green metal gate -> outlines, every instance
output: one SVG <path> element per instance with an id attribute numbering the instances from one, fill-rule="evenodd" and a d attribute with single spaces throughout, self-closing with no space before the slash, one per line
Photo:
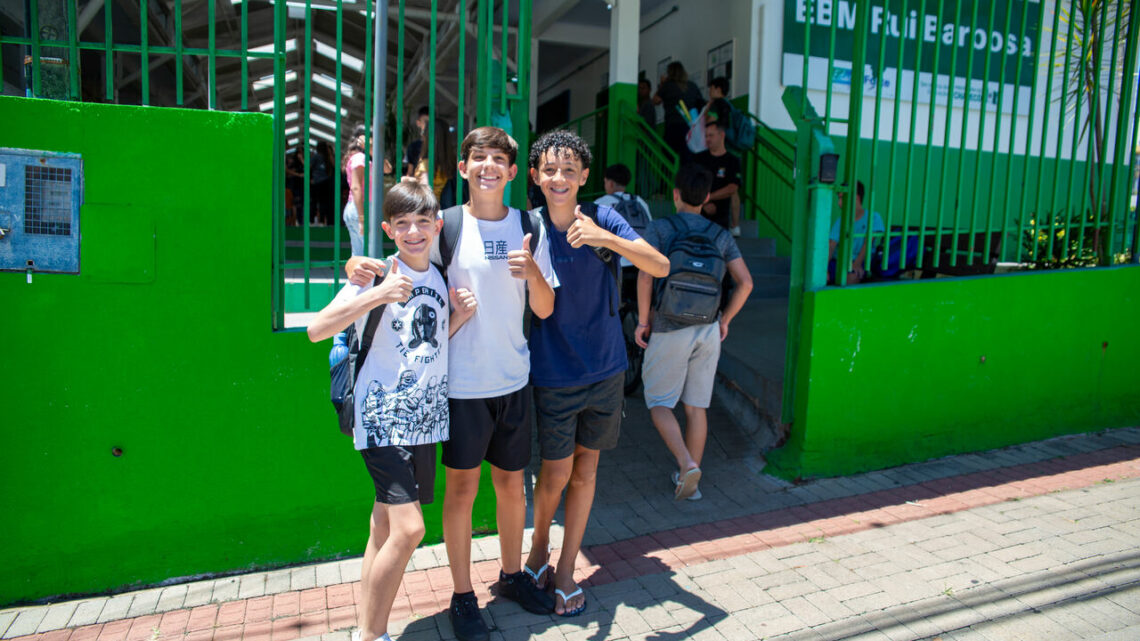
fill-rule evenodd
<path id="1" fill-rule="evenodd" d="M 440 146 L 454 151 L 467 130 L 487 123 L 506 127 L 525 151 L 529 142 L 531 0 L 312 0 L 217 2 L 206 0 L 111 1 L 29 0 L 19 33 L 0 31 L 0 82 L 30 97 L 155 106 L 270 113 L 274 118 L 274 185 L 272 199 L 273 284 L 272 317 L 275 329 L 303 323 L 305 317 L 286 319 L 286 313 L 318 311 L 338 289 L 349 250 L 340 212 L 348 190 L 341 175 L 341 157 L 355 126 L 363 123 L 374 156 L 381 151 L 394 167 L 385 184 L 399 179 L 405 146 L 421 132 L 412 125 L 422 104 L 427 106 L 429 125 L 422 135 L 431 177 L 439 162 L 456 163 L 459 158 L 438 158 L 436 137 L 447 136 L 453 144 Z M 380 251 L 374 215 L 365 221 L 366 252 L 376 254 Z M 331 175 L 330 184 L 316 185 L 314 173 L 319 164 Z M 301 171 L 286 173 L 287 154 L 299 154 Z M 511 191 L 512 205 L 525 205 L 525 190 Z M 365 191 L 366 203 L 374 173 L 369 155 Z M 383 124 L 381 135 L 372 136 L 374 116 Z M 286 201 L 286 187 L 295 198 L 297 204 Z"/>

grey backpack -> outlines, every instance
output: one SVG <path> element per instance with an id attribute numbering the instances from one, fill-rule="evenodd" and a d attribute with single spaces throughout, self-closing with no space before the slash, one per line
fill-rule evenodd
<path id="1" fill-rule="evenodd" d="M 728 266 L 716 242 L 720 233 L 727 233 L 725 229 L 710 220 L 701 230 L 692 229 L 681 216 L 672 216 L 664 219 L 673 229 L 674 233 L 664 252 L 670 263 L 670 273 L 666 278 L 657 280 L 655 292 L 655 313 L 674 323 L 684 325 L 707 324 L 717 320 L 722 292 L 722 283 Z"/>

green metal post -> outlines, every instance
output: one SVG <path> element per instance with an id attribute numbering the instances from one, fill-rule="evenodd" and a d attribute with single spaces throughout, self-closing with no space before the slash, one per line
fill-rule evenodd
<path id="1" fill-rule="evenodd" d="M 904 36 L 898 39 L 897 66 L 897 74 L 895 80 L 894 110 L 892 116 L 892 133 L 888 164 L 887 184 L 891 186 L 887 191 L 884 224 L 885 228 L 883 242 L 885 243 L 881 265 L 884 270 L 887 266 L 890 252 L 886 250 L 889 244 L 893 220 L 894 198 L 893 192 L 895 167 L 895 160 L 898 153 L 898 136 L 900 112 L 903 100 L 902 91 L 902 76 L 905 69 L 905 47 L 907 40 Z M 864 269 L 869 271 L 873 250 L 873 226 L 869 217 L 864 246 L 866 248 Z M 913 83 L 917 87 L 919 78 L 918 74 L 922 58 L 916 56 Z M 904 216 L 902 238 L 905 243 L 906 231 L 905 211 L 909 192 L 904 190 Z M 901 16 L 908 16 L 908 0 L 903 0 Z M 911 122 L 913 123 L 915 103 L 911 102 Z M 908 158 L 913 147 L 913 140 L 910 140 L 908 146 Z M 903 25 L 904 33 L 907 27 Z M 906 256 L 904 251 L 901 255 Z"/>
<path id="2" fill-rule="evenodd" d="M 109 102 L 114 100 L 114 62 L 113 39 L 113 17 L 111 0 L 104 0 L 104 35 L 106 98 Z M 181 11 L 176 11 L 176 25 L 180 26 Z M 176 27 L 180 35 L 181 29 Z"/>
<path id="3" fill-rule="evenodd" d="M 945 188 L 948 181 L 947 172 L 949 165 L 948 152 L 950 148 L 951 128 L 951 121 L 953 112 L 956 81 L 958 38 L 954 37 L 952 41 L 950 53 L 951 59 L 947 102 L 943 126 L 944 130 L 943 141 L 943 159 L 939 183 L 937 224 L 935 238 L 934 268 L 939 268 L 941 261 L 941 257 Z M 965 97 L 963 101 L 962 116 L 962 127 L 965 132 L 968 119 L 969 73 L 967 73 Z M 961 19 L 962 2 L 956 2 L 954 24 L 959 24 Z M 964 145 L 960 145 L 958 152 L 961 156 L 965 153 Z M 955 197 L 955 210 L 957 210 L 957 197 Z M 956 264 L 952 259 L 951 265 Z M 961 158 L 958 165 L 961 166 Z M 956 234 L 956 230 L 951 234 Z"/>
<path id="4" fill-rule="evenodd" d="M 852 66 L 851 93 L 846 144 L 844 181 L 847 186 L 845 205 L 841 212 L 841 237 L 836 250 L 836 284 L 842 286 L 846 284 L 847 266 L 851 264 L 852 254 L 851 232 L 853 228 L 856 186 L 860 162 L 860 151 L 866 54 L 871 4 L 864 2 L 856 3 L 854 52 Z M 872 137 L 872 146 L 877 142 L 877 125 Z M 793 253 L 799 244 L 793 232 Z M 796 356 L 796 352 L 788 351 L 789 362 Z M 799 216 L 802 209 L 797 205 L 794 210 Z"/>
<path id="5" fill-rule="evenodd" d="M 1030 261 L 1036 261 L 1039 231 L 1044 225 L 1044 219 L 1049 218 L 1048 231 L 1051 239 L 1052 233 L 1052 212 L 1045 216 L 1041 208 L 1041 200 L 1044 189 L 1043 181 L 1046 151 L 1046 136 L 1043 130 L 1040 137 L 1036 198 L 1035 200 L 1033 238 L 1031 245 Z M 1054 4 L 1054 18 L 1051 31 L 1052 35 L 1051 42 L 1045 93 L 1046 99 L 1044 114 L 1042 121 L 1047 126 L 1050 121 L 1049 115 L 1052 104 L 1053 71 L 1056 57 L 1056 49 L 1059 38 L 1056 37 L 1060 22 L 1061 10 Z M 1063 125 L 1058 130 L 1054 167 L 1055 171 L 1059 167 L 1060 153 L 1063 137 Z M 1064 111 L 1062 106 L 1058 112 L 1063 118 Z M 1057 180 L 1055 172 L 1053 182 L 1055 190 Z M 1025 199 L 1023 190 L 1023 204 Z"/>
<path id="6" fill-rule="evenodd" d="M 241 98 L 241 109 L 244 111 L 249 109 L 248 100 L 250 90 L 248 78 L 248 57 L 246 54 L 248 51 L 248 2 L 244 0 L 241 4 L 241 89 L 242 93 Z M 337 9 L 339 18 L 340 8 L 340 0 L 338 0 Z M 181 61 L 176 59 L 176 66 L 181 67 Z M 338 43 L 338 56 L 339 54 L 339 41 Z M 338 22 L 338 33 L 339 31 L 339 20 Z"/>
<path id="7" fill-rule="evenodd" d="M 459 71 L 458 78 L 458 111 L 456 127 L 456 139 L 457 163 L 462 160 L 460 149 L 462 140 L 465 136 L 466 76 L 466 48 L 469 5 L 469 0 L 460 0 L 460 27 L 458 31 L 458 56 L 459 60 L 458 67 Z M 464 202 L 463 188 L 464 184 L 463 177 L 457 174 L 456 179 L 456 202 L 460 204 Z"/>
<path id="8" fill-rule="evenodd" d="M 1015 141 L 1017 133 L 1016 121 L 1021 90 L 1015 88 L 1013 105 L 1011 111 L 1011 124 L 1008 144 L 1011 162 L 1007 166 L 1006 181 L 1006 193 L 1003 202 L 1007 211 L 1011 210 L 1016 212 L 1018 219 L 1018 228 L 1014 250 L 1014 262 L 1022 262 L 1022 240 L 1025 236 L 1025 224 L 1029 213 L 1025 211 L 1025 195 L 1028 190 L 1024 186 L 1018 190 L 1022 195 L 1020 205 L 1013 210 L 1010 201 L 1010 193 L 1012 185 L 1012 159 L 1015 154 Z M 1029 177 L 1029 162 L 1034 132 L 1036 94 L 1038 80 L 1037 65 L 1034 64 L 1028 108 L 1029 113 L 1023 161 L 1023 186 Z M 1020 42 L 1024 41 L 1027 22 L 1029 2 L 1022 3 Z M 1020 80 L 1024 55 L 1019 55 L 1014 76 Z M 1034 62 L 1038 59 L 1039 50 L 1035 49 Z M 1002 251 L 1003 258 L 1008 258 L 1007 252 Z M 1042 159 L 1038 159 L 1039 166 Z M 1042 131 L 1042 141 L 1044 136 Z"/>
<path id="9" fill-rule="evenodd" d="M 305 0 L 305 32 L 304 41 L 305 51 L 303 79 L 298 80 L 304 84 L 304 110 L 302 132 L 302 140 L 304 160 L 303 239 L 303 261 L 304 309 L 311 309 L 311 219 L 311 179 L 312 151 L 310 146 L 312 62 L 312 13 L 311 0 Z M 285 87 L 275 87 L 274 92 L 284 92 Z M 283 112 L 279 117 L 285 117 Z"/>
<path id="10" fill-rule="evenodd" d="M 1117 121 L 1114 159 L 1109 198 L 1109 216 L 1107 245 L 1109 255 L 1113 254 L 1116 246 L 1115 239 L 1118 212 L 1129 212 L 1134 172 L 1136 129 L 1135 121 L 1132 126 L 1132 142 L 1128 145 L 1128 117 L 1136 107 L 1133 101 L 1133 93 L 1136 88 L 1135 79 L 1139 28 L 1134 20 L 1130 18 L 1126 40 L 1121 91 L 1121 103 Z M 1124 190 L 1124 199 L 1118 194 L 1120 185 L 1119 170 L 1125 163 L 1123 155 L 1126 149 L 1132 160 L 1129 164 L 1130 171 L 1126 175 L 1129 188 Z M 1130 17 L 1136 15 L 1138 0 L 1133 0 L 1129 3 Z M 1128 244 L 1126 234 L 1122 239 L 1122 251 L 1127 249 Z M 1125 224 L 1124 235 L 1127 231 L 1127 215 Z M 1140 109 L 1136 113 L 1140 117 Z"/>
<path id="11" fill-rule="evenodd" d="M 334 159 L 339 165 L 335 168 L 328 168 L 336 177 L 333 181 L 334 189 L 334 209 L 332 213 L 333 239 L 333 274 L 334 288 L 339 289 L 339 278 L 341 274 L 341 217 L 336 210 L 341 202 L 341 188 L 343 180 L 339 179 L 340 173 L 339 163 L 342 156 L 341 145 L 342 137 L 342 111 L 343 93 L 340 89 L 343 81 L 343 0 L 337 0 L 336 13 L 336 52 L 335 67 L 336 83 L 335 102 Z"/>
<path id="12" fill-rule="evenodd" d="M 40 29 L 38 9 L 38 2 L 30 2 L 29 26 L 28 30 L 31 41 L 32 73 L 32 97 L 40 97 L 42 90 L 40 39 Z"/>
<path id="13" fill-rule="evenodd" d="M 181 0 L 175 0 L 175 32 L 174 36 L 175 56 L 176 96 L 176 104 L 181 107 L 184 101 L 183 90 L 183 49 Z M 245 84 L 248 84 L 248 80 L 243 77 L 243 92 Z M 247 4 L 243 1 L 243 10 Z"/>
<path id="14" fill-rule="evenodd" d="M 974 174 L 970 213 L 970 230 L 967 255 L 967 264 L 973 264 L 977 235 L 977 218 L 978 200 L 980 189 L 976 189 L 981 177 L 981 166 L 984 153 L 985 126 L 987 110 L 992 47 L 988 46 L 987 38 L 981 82 L 982 89 L 978 115 L 979 120 L 978 133 L 976 141 L 976 156 L 977 160 L 974 164 Z M 989 18 L 986 32 L 990 34 L 993 30 L 997 2 L 991 2 Z M 996 169 L 997 151 L 996 144 L 992 154 L 991 179 L 991 189 L 993 188 L 992 179 L 992 174 Z M 1000 108 L 995 119 L 1000 122 Z M 989 263 L 988 255 L 983 257 L 983 261 Z M 989 233 L 988 227 L 984 232 L 988 239 Z M 1012 7 L 1012 3 L 1006 6 Z"/>
<path id="15" fill-rule="evenodd" d="M 966 87 L 962 115 L 962 127 L 960 139 L 958 173 L 955 191 L 954 222 L 951 244 L 951 266 L 956 266 L 958 262 L 958 248 L 961 231 L 961 207 L 963 180 L 963 175 L 965 171 L 965 159 L 967 148 L 967 137 L 971 89 L 973 82 L 973 70 L 974 48 L 971 40 L 967 56 Z M 978 2 L 975 0 L 971 14 L 970 34 L 976 33 L 977 27 Z M 982 98 L 979 111 L 979 119 L 984 121 L 985 82 L 983 77 Z M 978 147 L 975 151 L 975 162 L 980 162 L 981 151 Z M 971 226 L 971 239 L 973 230 Z"/>
<path id="16" fill-rule="evenodd" d="M 68 43 L 70 51 L 68 64 L 70 96 L 72 100 L 77 100 L 81 99 L 79 69 L 80 60 L 78 47 L 78 43 L 76 6 L 74 2 L 67 2 L 68 18 Z"/>
<path id="17" fill-rule="evenodd" d="M 923 173 L 923 181 L 924 189 L 930 185 L 930 175 L 931 155 L 936 108 L 938 97 L 938 74 L 941 49 L 941 39 L 936 39 L 934 43 L 934 52 L 931 77 L 932 81 L 932 93 L 927 122 L 927 135 Z M 917 256 L 917 268 L 921 269 L 924 265 L 925 253 L 921 250 L 925 245 L 925 238 L 927 226 L 927 206 L 930 199 L 924 197 L 921 204 L 919 237 L 918 242 L 920 249 Z M 946 111 L 948 115 L 952 109 L 953 83 L 952 73 L 949 82 Z M 944 7 L 944 0 L 939 0 L 937 14 L 941 17 Z M 943 146 L 941 151 L 944 167 L 947 147 Z"/>
<path id="18" fill-rule="evenodd" d="M 274 126 L 273 161 L 274 165 L 271 222 L 271 229 L 277 230 L 273 245 L 273 328 L 280 329 L 284 327 L 285 300 L 284 283 L 285 237 L 284 221 L 285 205 L 283 200 L 284 192 L 284 155 L 286 147 L 284 114 L 285 110 L 284 82 L 285 74 L 285 35 L 287 10 L 284 2 L 274 3 Z"/>
<path id="19" fill-rule="evenodd" d="M 148 47 L 149 33 L 149 25 L 148 8 L 149 2 L 143 1 L 140 5 L 140 17 L 141 77 L 142 105 L 149 105 L 149 51 Z M 210 12 L 209 19 L 211 39 L 210 49 L 214 49 L 212 39 L 214 26 L 213 3 L 209 4 Z"/>

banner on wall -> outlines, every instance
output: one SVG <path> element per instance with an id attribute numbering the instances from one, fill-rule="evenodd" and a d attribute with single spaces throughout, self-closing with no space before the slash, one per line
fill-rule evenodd
<path id="1" fill-rule="evenodd" d="M 904 4 L 904 0 L 877 0 L 870 8 L 865 67 L 860 75 L 864 94 L 908 100 L 916 96 L 919 102 L 949 105 L 953 88 L 953 104 L 996 111 L 1000 100 L 1002 112 L 1011 113 L 1016 92 L 1018 115 L 1027 115 L 1032 81 L 1036 72 L 1042 10 L 1040 0 L 920 0 Z M 783 39 L 783 85 L 803 85 L 805 56 L 807 60 L 807 88 L 826 91 L 829 83 L 833 92 L 850 93 L 853 76 L 852 60 L 855 48 L 855 0 L 818 0 L 809 26 L 806 8 L 809 0 L 785 0 Z M 833 25 L 835 33 L 834 59 L 829 80 L 828 63 Z M 810 30 L 810 52 L 807 48 L 806 30 Z M 881 78 L 875 74 L 882 60 Z M 933 68 L 938 48 L 938 69 Z"/>

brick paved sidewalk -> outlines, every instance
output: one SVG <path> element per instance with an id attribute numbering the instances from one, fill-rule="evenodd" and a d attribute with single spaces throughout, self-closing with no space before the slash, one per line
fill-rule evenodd
<path id="1" fill-rule="evenodd" d="M 747 639 L 785 635 L 798 639 L 916 639 L 946 633 L 942 639 L 1062 639 L 1114 633 L 1130 641 L 1140 640 L 1140 495 L 1140 430 L 1130 429 L 1050 441 L 837 479 L 827 479 L 753 495 L 752 511 L 716 485 L 701 490 L 712 497 L 695 506 L 666 503 L 675 510 L 689 509 L 692 521 L 712 507 L 722 518 L 654 530 L 651 523 L 627 511 L 628 538 L 617 539 L 608 527 L 582 551 L 575 574 L 591 601 L 587 614 L 574 620 L 532 615 L 490 597 L 487 590 L 499 571 L 494 536 L 477 542 L 476 591 L 498 638 L 578 639 L 671 638 Z M 239 641 L 287 641 L 305 636 L 344 640 L 354 623 L 360 559 L 345 561 L 0 612 L 1 637 L 55 641 Z M 392 627 L 404 639 L 453 638 L 443 611 L 452 589 L 439 545 L 419 549 L 397 598 Z M 601 500 L 594 516 L 605 522 L 625 503 Z"/>

